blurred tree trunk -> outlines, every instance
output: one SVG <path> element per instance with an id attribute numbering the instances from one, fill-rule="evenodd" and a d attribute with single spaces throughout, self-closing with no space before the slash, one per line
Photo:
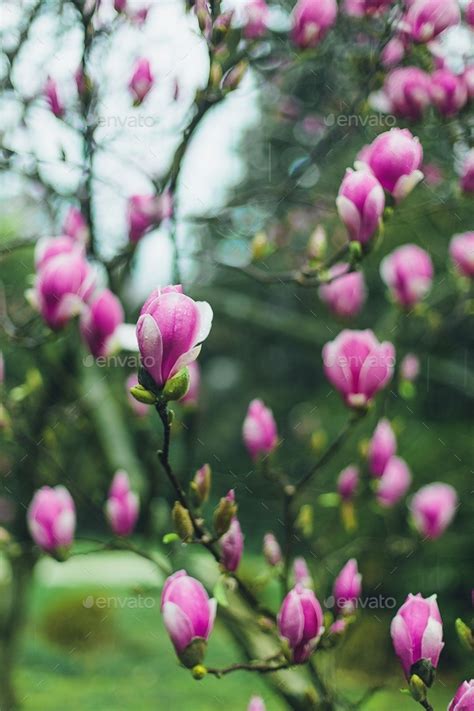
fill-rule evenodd
<path id="1" fill-rule="evenodd" d="M 15 556 L 10 559 L 11 579 L 6 594 L 5 606 L 0 621 L 0 711 L 14 711 L 20 708 L 14 688 L 13 677 L 13 671 L 16 661 L 17 647 L 24 616 L 26 601 L 26 594 L 34 563 L 34 558 L 28 551 Z"/>

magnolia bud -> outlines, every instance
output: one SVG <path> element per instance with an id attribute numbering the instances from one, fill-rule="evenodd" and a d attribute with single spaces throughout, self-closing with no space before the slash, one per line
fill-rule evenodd
<path id="1" fill-rule="evenodd" d="M 262 231 L 255 234 L 252 240 L 251 245 L 251 253 L 253 261 L 257 261 L 266 257 L 269 253 L 271 251 L 271 247 L 266 233 Z"/>
<path id="2" fill-rule="evenodd" d="M 130 388 L 130 394 L 139 402 L 143 404 L 149 405 L 153 405 L 156 403 L 157 399 L 153 393 L 146 389 L 142 385 L 138 384 Z"/>
<path id="3" fill-rule="evenodd" d="M 179 502 L 175 502 L 172 512 L 172 518 L 176 531 L 183 542 L 185 542 L 192 538 L 193 534 L 193 524 L 188 510 Z"/>
<path id="4" fill-rule="evenodd" d="M 198 664 L 192 668 L 192 675 L 194 679 L 198 680 L 202 680 L 207 674 L 207 670 L 205 666 L 200 664 Z"/>
<path id="5" fill-rule="evenodd" d="M 167 401 L 179 400 L 186 395 L 189 388 L 190 382 L 189 372 L 187 368 L 184 368 L 167 381 L 163 390 L 163 398 Z"/>
<path id="6" fill-rule="evenodd" d="M 309 258 L 317 261 L 324 259 L 327 249 L 327 237 L 324 228 L 319 224 L 310 236 L 307 247 L 307 253 Z"/>
<path id="7" fill-rule="evenodd" d="M 201 468 L 197 470 L 190 486 L 195 500 L 198 506 L 204 503 L 208 500 L 211 488 L 212 476 L 211 468 L 209 464 L 204 464 Z"/>
<path id="8" fill-rule="evenodd" d="M 226 497 L 221 498 L 219 503 L 215 510 L 213 521 L 215 532 L 219 537 L 225 534 L 229 529 L 233 518 L 237 512 L 237 506 L 235 502 L 235 496 L 233 490 L 230 490 Z"/>
<path id="9" fill-rule="evenodd" d="M 248 67 L 248 62 L 245 60 L 241 60 L 228 72 L 224 78 L 223 83 L 223 87 L 224 91 L 228 92 L 236 90 L 240 84 L 245 74 Z"/>
<path id="10" fill-rule="evenodd" d="M 415 674 L 411 676 L 409 682 L 409 686 L 410 692 L 414 700 L 420 703 L 426 701 L 426 687 L 423 681 L 418 675 Z"/>
<path id="11" fill-rule="evenodd" d="M 474 633 L 464 621 L 459 618 L 457 618 L 455 622 L 455 626 L 458 637 L 462 645 L 469 651 L 474 652 Z"/>

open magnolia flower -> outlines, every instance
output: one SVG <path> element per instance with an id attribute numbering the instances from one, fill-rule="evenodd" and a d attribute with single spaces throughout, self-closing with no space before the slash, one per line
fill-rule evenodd
<path id="1" fill-rule="evenodd" d="M 198 357 L 202 343 L 208 336 L 211 328 L 213 314 L 210 305 L 206 302 L 197 302 L 185 295 L 180 285 L 155 289 L 144 304 L 137 325 L 136 331 L 142 366 L 146 371 L 158 388 L 162 388 L 166 382 Z"/>
<path id="2" fill-rule="evenodd" d="M 386 342 L 380 343 L 370 329 L 361 331 L 345 329 L 333 341 L 326 344 L 322 351 L 324 366 L 324 371 L 329 381 L 342 395 L 346 404 L 351 407 L 357 408 L 366 407 L 377 391 L 385 387 L 392 377 L 395 358 L 395 350 L 393 344 Z"/>

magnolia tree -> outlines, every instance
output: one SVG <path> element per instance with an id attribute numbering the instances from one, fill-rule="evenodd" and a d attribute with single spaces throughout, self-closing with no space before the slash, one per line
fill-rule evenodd
<path id="1" fill-rule="evenodd" d="M 99 502 L 112 536 L 101 541 L 103 550 L 123 549 L 154 562 L 165 575 L 160 612 L 182 671 L 199 680 L 236 673 L 261 674 L 291 709 L 359 709 L 378 689 L 369 689 L 359 701 L 351 701 L 319 671 L 319 658 L 340 653 L 350 629 L 360 621 L 364 562 L 350 557 L 333 579 L 330 605 L 313 579 L 312 563 L 301 556 L 301 539 L 311 534 L 309 486 L 341 451 L 347 464 L 324 495 L 340 508 L 342 526 L 350 535 L 357 526 L 356 511 L 402 509 L 407 494 L 411 530 L 423 545 L 436 545 L 464 502 L 449 481 L 437 481 L 421 487 L 398 449 L 396 428 L 389 415 L 387 393 L 408 400 L 415 396 L 420 363 L 415 352 L 396 352 L 397 327 L 414 317 L 430 339 L 428 300 L 436 273 L 429 247 L 398 216 L 424 179 L 447 213 L 465 210 L 474 188 L 474 154 L 469 149 L 469 111 L 474 89 L 474 67 L 465 55 L 452 67 L 444 38 L 473 24 L 474 3 L 459 7 L 457 0 L 299 0 L 293 8 L 252 0 L 234 10 L 215 0 L 190 2 L 185 20 L 205 50 L 206 78 L 185 108 L 178 141 L 165 169 L 143 167 L 150 190 L 130 195 L 124 212 L 129 240 L 103 251 L 96 193 L 100 179 L 97 157 L 114 149 L 99 134 L 104 85 L 101 69 L 114 35 L 127 27 L 139 40 L 155 10 L 130 1 L 31 2 L 19 19 L 19 33 L 8 43 L 4 101 L 14 102 L 18 114 L 6 131 L 2 162 L 9 175 L 19 175 L 34 204 L 43 203 L 53 222 L 66 215 L 55 236 L 40 236 L 35 229 L 0 246 L 2 260 L 34 247 L 34 275 L 22 285 L 25 300 L 11 304 L 2 292 L 1 324 L 16 353 L 32 352 L 36 363 L 19 384 L 8 381 L 14 363 L 1 361 L 1 433 L 6 450 L 15 462 L 2 478 L 5 526 L 0 541 L 12 568 L 12 596 L 1 623 L 0 706 L 17 708 L 11 675 L 26 586 L 40 554 L 63 561 L 76 554 L 76 506 L 84 496 L 69 474 L 70 462 L 59 465 L 63 476 L 41 478 L 50 458 L 64 460 L 44 434 L 49 413 L 73 412 L 79 400 L 92 392 L 94 409 L 112 401 L 104 420 L 120 417 L 121 428 L 105 446 L 117 466 L 105 501 Z M 187 152 L 203 119 L 253 80 L 280 100 L 278 121 L 291 128 L 301 117 L 312 146 L 305 161 L 296 163 L 275 192 L 278 208 L 268 218 L 269 229 L 251 239 L 245 260 L 219 260 L 219 249 L 198 248 L 194 256 L 263 285 L 312 289 L 333 319 L 327 341 L 313 362 L 341 398 L 334 412 L 347 411 L 347 422 L 332 441 L 295 468 L 288 461 L 271 406 L 251 391 L 241 434 L 256 476 L 263 478 L 281 503 L 280 528 L 266 534 L 261 545 L 266 574 L 257 580 L 240 573 L 246 532 L 240 524 L 239 489 L 223 490 L 207 465 L 174 464 L 174 430 L 188 430 L 200 404 L 199 355 L 211 330 L 216 303 L 191 298 L 197 280 L 192 269 L 181 279 L 179 187 Z M 443 598 L 409 589 L 390 625 L 394 654 L 399 658 L 408 694 L 425 709 L 433 709 L 430 692 L 443 648 Z M 310 171 L 350 130 L 350 115 L 375 128 L 372 138 L 345 153 L 346 169 L 338 174 L 339 189 L 321 196 L 324 217 L 302 227 L 308 242 L 304 255 L 274 230 L 279 219 L 283 232 L 285 200 L 295 189 L 311 192 Z M 46 15 L 57 14 L 82 37 L 75 75 L 66 87 L 46 69 L 40 93 L 22 94 L 14 71 Z M 41 159 L 24 149 L 31 114 L 48 110 L 56 123 L 47 130 L 67 129 L 80 149 L 77 164 L 65 154 L 77 179 L 67 191 L 49 176 Z M 162 225 L 174 249 L 173 284 L 157 284 L 136 316 L 130 297 L 130 274 L 143 237 Z M 470 311 L 469 291 L 474 275 L 474 232 L 446 234 L 443 252 L 435 260 L 445 264 L 442 294 L 463 324 Z M 383 341 L 375 328 L 353 328 L 353 321 L 370 298 L 363 274 L 367 264 L 376 265 L 389 296 L 387 309 L 396 314 L 393 337 Z M 304 115 L 304 108 L 282 92 L 296 73 L 322 72 L 341 89 L 322 90 L 318 114 Z M 121 79 L 135 110 L 146 104 L 157 85 L 151 57 L 138 56 Z M 229 628 L 243 654 L 225 667 L 209 666 L 205 657 L 217 619 Z M 115 389 L 105 391 L 101 377 L 120 348 L 139 355 L 135 372 L 124 359 L 120 379 L 128 401 Z M 427 115 L 449 147 L 447 176 L 438 170 L 422 138 Z M 157 426 L 141 430 L 132 446 L 143 478 L 129 477 L 130 456 L 123 455 L 123 444 L 130 441 L 128 421 L 152 416 Z M 449 711 L 474 710 L 474 681 L 458 677 Z M 160 530 L 153 515 L 153 504 L 168 480 L 173 530 Z M 403 232 L 403 243 L 380 260 L 376 252 L 387 228 Z M 474 649 L 473 630 L 459 618 L 455 626 L 466 650 Z M 351 440 L 354 430 L 365 427 L 368 439 L 360 457 Z M 279 601 L 275 607 L 268 604 L 264 586 L 279 582 Z M 186 552 L 186 569 L 170 569 L 177 548 Z M 263 711 L 264 701 L 256 695 L 249 700 L 248 711 Z M 93 435 L 107 438 L 107 423 L 101 418 Z M 160 437 L 159 478 L 152 458 Z M 167 102 L 179 101 L 179 80 Z M 98 367 L 85 369 L 85 351 Z M 76 382 L 85 381 L 86 395 L 78 395 Z M 215 229 L 203 216 L 199 230 Z M 160 536 L 170 558 L 159 555 Z M 199 288 L 202 294 L 209 273 L 204 270 Z"/>

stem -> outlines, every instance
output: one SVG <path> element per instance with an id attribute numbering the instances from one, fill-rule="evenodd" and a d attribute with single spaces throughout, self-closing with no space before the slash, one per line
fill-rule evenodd
<path id="1" fill-rule="evenodd" d="M 434 709 L 433 707 L 428 700 L 429 699 L 426 699 L 419 702 L 422 707 L 427 711 L 434 711 Z"/>
<path id="2" fill-rule="evenodd" d="M 268 673 L 275 672 L 291 668 L 288 662 L 282 662 L 276 665 L 272 665 L 267 662 L 260 662 L 237 663 L 222 669 L 210 668 L 206 669 L 208 673 L 216 676 L 217 678 L 236 671 L 245 671 L 258 672 L 263 674 Z"/>
<path id="3" fill-rule="evenodd" d="M 295 496 L 302 492 L 301 491 L 309 482 L 315 473 L 325 465 L 346 441 L 357 423 L 365 416 L 366 412 L 364 411 L 356 411 L 348 420 L 337 436 L 313 466 L 304 474 L 295 487 Z"/>
<path id="4" fill-rule="evenodd" d="M 156 405 L 156 410 L 163 425 L 163 448 L 158 454 L 160 462 L 167 475 L 170 482 L 173 487 L 179 501 L 189 514 L 197 540 L 202 545 L 211 553 L 217 563 L 220 563 L 221 558 L 220 553 L 214 544 L 212 536 L 205 530 L 197 520 L 194 514 L 183 487 L 174 473 L 169 461 L 169 457 L 171 430 L 169 416 L 169 412 L 166 403 L 161 402 Z M 252 608 L 260 610 L 272 619 L 274 619 L 273 613 L 262 608 L 258 600 L 252 592 L 240 579 L 234 572 L 232 576 L 237 582 L 239 591 L 244 599 Z"/>

